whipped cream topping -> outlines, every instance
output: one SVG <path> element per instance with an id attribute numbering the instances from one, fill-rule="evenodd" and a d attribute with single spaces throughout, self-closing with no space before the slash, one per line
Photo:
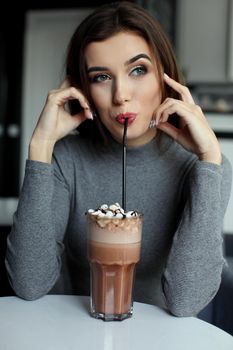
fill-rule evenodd
<path id="1" fill-rule="evenodd" d="M 117 203 L 112 204 L 108 206 L 109 205 L 104 204 L 95 210 L 90 208 L 87 213 L 88 217 L 88 236 L 90 240 L 103 243 L 120 244 L 127 244 L 132 243 L 139 242 L 141 238 L 142 226 L 142 221 L 143 215 L 138 212 L 134 211 L 126 211 Z"/>
<path id="2" fill-rule="evenodd" d="M 118 219 L 127 218 L 138 217 L 139 215 L 140 214 L 136 211 L 126 211 L 121 207 L 119 203 L 115 203 L 108 206 L 107 204 L 105 204 L 101 205 L 100 207 L 94 210 L 95 209 L 89 209 L 87 213 L 97 217 L 98 219 L 101 218 L 113 218 Z"/>

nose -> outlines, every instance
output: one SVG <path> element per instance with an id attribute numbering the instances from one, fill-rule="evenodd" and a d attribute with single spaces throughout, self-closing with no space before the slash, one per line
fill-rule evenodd
<path id="1" fill-rule="evenodd" d="M 122 79 L 117 79 L 114 81 L 113 88 L 113 103 L 117 105 L 121 105 L 125 103 L 126 102 L 130 101 L 131 97 L 130 89 L 126 81 Z"/>

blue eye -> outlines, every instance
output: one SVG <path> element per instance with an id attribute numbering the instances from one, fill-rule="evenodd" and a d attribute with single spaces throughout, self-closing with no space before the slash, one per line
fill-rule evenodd
<path id="1" fill-rule="evenodd" d="M 131 71 L 131 75 L 136 76 L 145 75 L 147 72 L 147 68 L 144 66 L 139 66 L 135 68 Z"/>
<path id="2" fill-rule="evenodd" d="M 99 74 L 95 75 L 96 76 L 90 78 L 91 82 L 98 83 L 100 83 L 110 79 L 110 76 L 106 74 Z"/>

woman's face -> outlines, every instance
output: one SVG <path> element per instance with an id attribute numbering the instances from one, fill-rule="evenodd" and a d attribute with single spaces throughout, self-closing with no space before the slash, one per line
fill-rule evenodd
<path id="1" fill-rule="evenodd" d="M 128 145 L 133 147 L 145 144 L 151 140 L 155 135 L 155 129 L 150 129 L 149 125 L 154 112 L 161 102 L 161 89 L 159 81 L 157 68 L 154 57 L 147 42 L 139 35 L 129 32 L 121 32 L 101 42 L 92 42 L 86 47 L 85 56 L 89 80 L 91 97 L 97 111 L 102 122 L 112 135 L 115 140 L 122 142 L 125 118 L 128 117 L 128 129 L 127 133 Z"/>

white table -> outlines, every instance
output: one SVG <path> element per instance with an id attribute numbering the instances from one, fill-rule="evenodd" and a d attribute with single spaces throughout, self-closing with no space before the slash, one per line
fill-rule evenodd
<path id="1" fill-rule="evenodd" d="M 170 315 L 166 312 L 154 306 L 140 303 L 134 303 L 134 314 L 132 318 L 119 322 L 106 322 L 92 318 L 89 314 L 89 297 L 49 295 L 35 301 L 25 301 L 16 297 L 6 297 L 0 298 L 0 350 L 7 350 L 113 350 L 148 350 L 153 349 L 176 350 L 233 350 L 233 337 L 220 329 L 194 317 L 178 318 Z"/>

